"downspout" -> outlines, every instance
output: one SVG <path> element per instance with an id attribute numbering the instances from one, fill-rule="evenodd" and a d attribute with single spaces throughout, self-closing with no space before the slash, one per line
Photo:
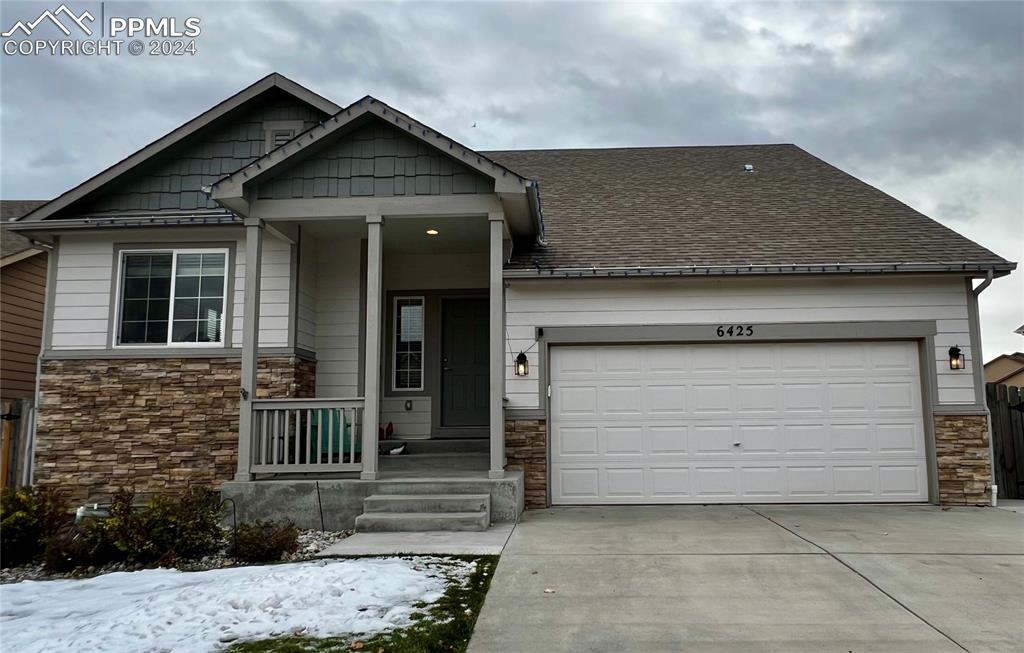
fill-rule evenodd
<path id="1" fill-rule="evenodd" d="M 996 466 L 993 437 L 992 422 L 992 416 L 988 406 L 987 395 L 978 398 L 985 410 L 987 432 L 989 444 L 990 465 L 992 472 L 992 482 L 990 486 L 990 507 L 996 507 L 998 502 L 998 487 L 995 482 Z M 989 269 L 983 282 L 976 287 L 971 289 L 975 306 L 975 316 L 978 321 L 978 328 L 979 342 L 972 344 L 972 352 L 976 361 L 983 360 L 982 349 L 980 338 L 980 310 L 978 304 L 978 297 L 992 282 L 994 278 L 993 270 Z M 981 390 L 985 392 L 984 378 L 982 377 Z"/>

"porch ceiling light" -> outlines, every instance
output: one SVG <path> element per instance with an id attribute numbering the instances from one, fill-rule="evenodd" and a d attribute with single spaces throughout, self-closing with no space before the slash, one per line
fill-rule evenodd
<path id="1" fill-rule="evenodd" d="M 951 370 L 960 370 L 965 368 L 965 357 L 958 345 L 949 348 L 948 352 L 949 356 L 949 365 Z"/>
<path id="2" fill-rule="evenodd" d="M 529 372 L 529 364 L 527 355 L 522 351 L 516 356 L 514 363 L 515 365 L 515 376 L 527 376 Z"/>
<path id="3" fill-rule="evenodd" d="M 439 231 L 438 230 L 433 228 L 430 228 L 426 230 L 426 234 L 429 236 L 435 236 L 439 235 Z"/>

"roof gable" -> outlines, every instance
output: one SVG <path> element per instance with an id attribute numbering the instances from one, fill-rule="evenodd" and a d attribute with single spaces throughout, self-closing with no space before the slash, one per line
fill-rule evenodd
<path id="1" fill-rule="evenodd" d="M 493 179 L 482 174 L 462 162 L 442 154 L 439 150 L 414 138 L 405 131 L 380 119 L 363 120 L 346 134 L 311 151 L 307 148 L 306 157 L 292 165 L 284 163 L 258 183 L 258 199 L 275 199 L 329 197 L 387 197 L 421 195 L 479 194 L 494 192 L 495 184 Z"/>
<path id="2" fill-rule="evenodd" d="M 296 163 L 316 154 L 343 136 L 365 125 L 368 118 L 376 117 L 437 152 L 494 181 L 494 192 L 524 194 L 533 182 L 512 170 L 434 130 L 372 97 L 367 96 L 334 114 L 327 120 L 261 157 L 247 166 L 218 181 L 212 188 L 213 197 L 222 201 L 239 200 L 243 197 L 245 184 L 273 178 Z"/>
<path id="3" fill-rule="evenodd" d="M 59 217 L 75 205 L 94 211 L 180 209 L 215 207 L 214 203 L 199 194 L 200 187 L 223 175 L 229 166 L 233 170 L 263 154 L 262 149 L 254 151 L 254 142 L 262 139 L 262 134 L 257 138 L 251 132 L 251 122 L 212 142 L 196 146 L 196 141 L 206 136 L 232 118 L 238 118 L 254 106 L 267 104 L 268 97 L 272 97 L 270 108 L 280 110 L 291 101 L 291 112 L 302 106 L 296 114 L 306 127 L 338 110 L 337 105 L 274 72 L 204 112 L 176 129 L 18 220 L 29 222 Z M 126 182 L 126 187 L 106 198 L 101 198 L 115 181 Z M 163 159 L 177 155 L 179 159 L 171 163 Z M 181 195 L 176 199 L 167 195 L 176 193 Z"/>

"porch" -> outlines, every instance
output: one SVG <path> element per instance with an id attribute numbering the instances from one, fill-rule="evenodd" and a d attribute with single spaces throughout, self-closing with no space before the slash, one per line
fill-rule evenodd
<path id="1" fill-rule="evenodd" d="M 475 201 L 478 213 L 466 212 L 467 203 L 441 202 L 425 213 L 422 200 L 410 215 L 408 202 L 393 202 L 393 213 L 363 216 L 273 216 L 246 219 L 245 276 L 241 311 L 242 375 L 237 481 L 438 479 L 502 479 L 505 475 L 503 401 L 505 372 L 502 267 L 509 245 L 503 214 L 487 201 Z M 303 380 L 304 393 L 286 398 L 254 396 L 258 347 L 250 346 L 269 331 L 287 329 L 297 352 L 315 364 L 313 378 Z M 272 304 L 287 290 L 288 319 L 281 320 Z M 285 281 L 267 273 L 287 263 Z"/>

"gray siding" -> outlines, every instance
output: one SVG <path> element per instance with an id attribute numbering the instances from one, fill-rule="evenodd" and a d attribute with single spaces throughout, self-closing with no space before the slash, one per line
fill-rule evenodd
<path id="1" fill-rule="evenodd" d="M 107 191 L 92 201 L 84 203 L 82 213 L 99 213 L 113 211 L 186 210 L 220 208 L 214 201 L 201 192 L 201 187 L 237 170 L 265 153 L 265 136 L 263 123 L 269 121 L 302 121 L 306 130 L 326 118 L 326 114 L 285 93 L 275 90 L 254 101 L 252 105 L 228 115 L 206 128 L 192 135 L 172 150 L 130 172 L 123 178 L 113 182 Z"/>
<path id="2" fill-rule="evenodd" d="M 494 184 L 492 180 L 386 123 L 374 121 L 341 137 L 334 143 L 268 181 L 260 184 L 259 199 L 274 199 L 371 196 L 382 197 L 424 195 L 481 194 L 494 192 Z"/>

